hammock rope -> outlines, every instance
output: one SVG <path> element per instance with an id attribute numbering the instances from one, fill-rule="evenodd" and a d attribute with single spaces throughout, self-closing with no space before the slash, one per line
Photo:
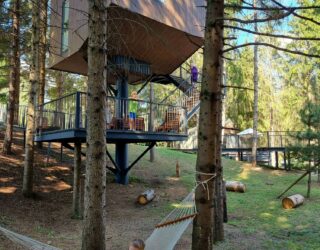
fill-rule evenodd
<path id="1" fill-rule="evenodd" d="M 14 242 L 24 247 L 26 248 L 24 249 L 35 250 L 62 250 L 54 247 L 35 240 L 26 236 L 13 232 L 4 228 L 0 226 L 0 232 L 9 239 Z"/>

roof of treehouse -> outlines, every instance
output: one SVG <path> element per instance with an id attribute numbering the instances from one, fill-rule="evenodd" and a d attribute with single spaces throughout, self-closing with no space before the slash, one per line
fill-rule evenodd
<path id="1" fill-rule="evenodd" d="M 203 44 L 203 30 L 205 18 L 205 7 L 196 7 L 205 5 L 205 0 L 111 0 L 111 4 L 108 8 L 108 34 L 107 43 L 109 60 L 116 65 L 129 64 L 129 82 L 140 80 L 151 74 L 169 74 L 177 68 Z M 51 50 L 50 67 L 54 69 L 86 75 L 87 68 L 88 8 L 88 3 L 84 0 L 52 0 L 51 35 Z M 114 82 L 117 76 L 109 75 L 109 81 Z M 134 70 L 141 65 L 144 70 Z"/>

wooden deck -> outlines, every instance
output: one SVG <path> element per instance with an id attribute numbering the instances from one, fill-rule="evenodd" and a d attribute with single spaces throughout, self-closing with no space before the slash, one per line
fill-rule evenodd
<path id="1" fill-rule="evenodd" d="M 107 137 L 107 143 L 116 143 L 120 142 L 131 143 L 161 142 L 169 141 L 182 141 L 187 139 L 189 135 L 178 133 L 168 132 L 164 133 L 162 132 L 156 133 L 158 132 L 150 132 L 127 130 L 128 131 L 120 130 L 107 130 L 106 139 Z M 77 141 L 86 142 L 86 129 L 69 129 L 67 130 L 59 130 L 47 132 L 44 132 L 35 136 L 35 142 L 66 142 L 71 143 Z"/>

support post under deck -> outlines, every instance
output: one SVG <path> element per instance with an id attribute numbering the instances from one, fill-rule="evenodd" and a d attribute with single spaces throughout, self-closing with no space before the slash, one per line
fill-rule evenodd
<path id="1" fill-rule="evenodd" d="M 127 185 L 129 181 L 129 179 L 127 171 L 126 171 L 128 167 L 128 144 L 124 143 L 117 143 L 116 145 L 116 149 L 115 160 L 120 171 L 117 172 L 116 177 L 116 181 L 117 183 Z"/>
<path id="2" fill-rule="evenodd" d="M 128 144 L 123 142 L 119 143 L 116 143 L 115 151 L 115 159 L 116 163 L 119 168 L 120 171 L 116 174 L 116 181 L 117 183 L 127 185 L 129 180 L 128 175 L 126 170 L 128 167 Z M 128 98 L 128 79 L 125 77 L 120 77 L 117 81 L 117 97 L 120 98 Z M 128 106 L 126 101 L 122 101 L 118 100 L 116 107 L 116 112 L 117 118 L 122 118 L 120 119 L 126 118 L 128 109 L 127 105 Z"/>

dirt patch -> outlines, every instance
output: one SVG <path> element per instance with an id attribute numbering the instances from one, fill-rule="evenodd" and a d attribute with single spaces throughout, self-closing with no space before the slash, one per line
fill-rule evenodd
<path id="1" fill-rule="evenodd" d="M 64 162 L 60 163 L 60 144 L 51 145 L 52 149 L 51 156 L 48 160 L 46 156 L 47 149 L 45 143 L 43 149 L 36 152 L 34 172 L 35 188 L 37 195 L 36 199 L 27 199 L 22 196 L 23 158 L 22 135 L 17 133 L 13 146 L 13 155 L 6 156 L 0 155 L 0 225 L 16 232 L 62 249 L 80 249 L 82 226 L 82 220 L 71 220 L 72 182 L 73 178 L 72 171 L 72 152 L 66 150 L 63 157 Z M 120 185 L 113 183 L 107 183 L 107 249 L 127 249 L 129 241 L 135 238 L 147 239 L 152 232 L 156 224 L 173 208 L 172 204 L 177 203 L 185 197 L 188 192 L 178 179 L 166 178 L 161 178 L 152 171 L 145 171 L 143 175 L 133 172 L 134 177 L 142 179 L 136 180 L 127 186 Z M 140 206 L 136 204 L 137 195 L 149 188 L 154 188 L 157 195 L 156 200 L 145 206 Z M 22 249 L 4 237 L 0 235 L 0 249 Z M 180 241 L 176 249 L 187 249 L 185 245 L 191 245 L 188 237 Z M 4 136 L 0 135 L 1 143 Z"/>

